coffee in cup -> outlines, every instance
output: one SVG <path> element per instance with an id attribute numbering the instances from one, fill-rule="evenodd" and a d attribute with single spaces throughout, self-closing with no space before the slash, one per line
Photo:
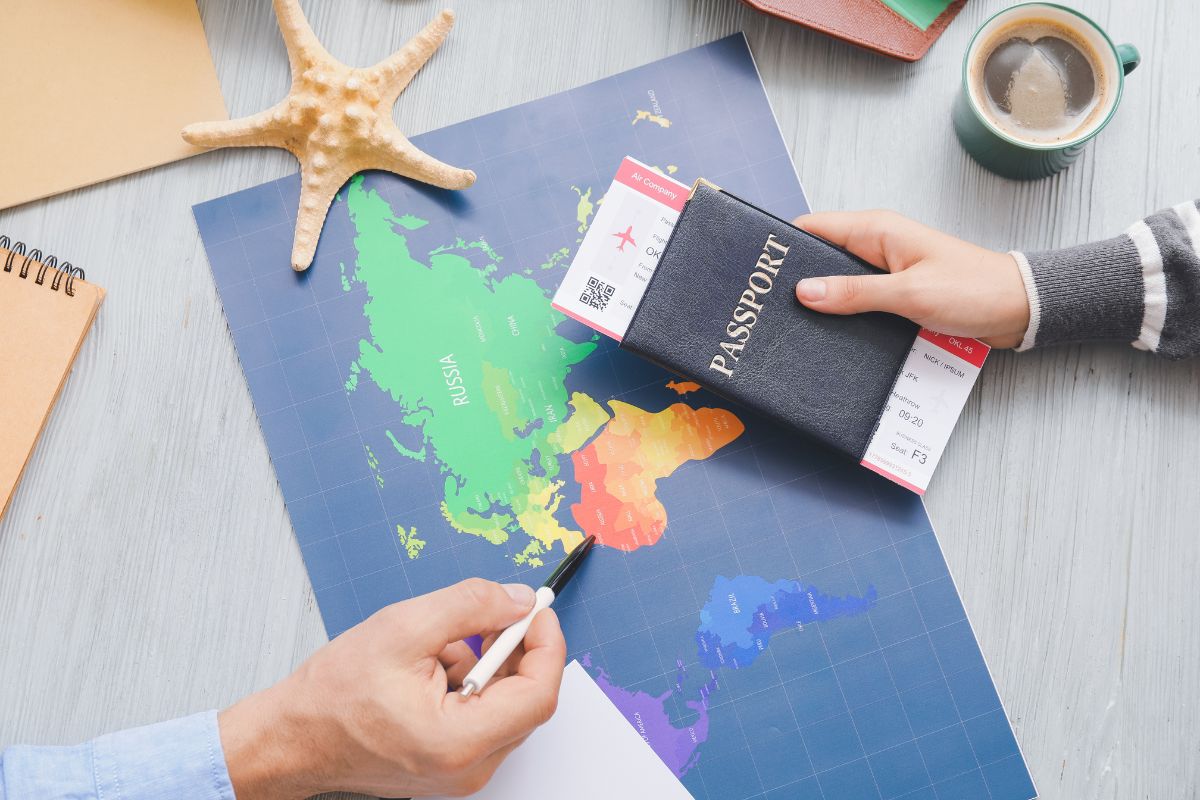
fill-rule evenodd
<path id="1" fill-rule="evenodd" d="M 1072 140 L 1084 135 L 1099 122 L 1105 109 L 1112 82 L 1105 63 L 1090 42 L 1073 27 L 1047 17 L 1032 16 L 1017 19 L 991 33 L 976 50 L 968 71 L 973 93 L 982 101 L 981 108 L 993 124 L 1013 137 L 1028 143 L 1050 144 Z"/>
<path id="2" fill-rule="evenodd" d="M 1080 12 L 1053 2 L 1027 2 L 1003 9 L 984 22 L 969 43 L 963 61 L 961 87 L 953 105 L 952 118 L 956 135 L 968 153 L 985 168 L 1007 178 L 1032 179 L 1053 175 L 1077 160 L 1086 143 L 1107 125 L 1115 113 L 1124 89 L 1124 78 L 1141 63 L 1137 49 L 1129 44 L 1114 44 L 1102 28 Z"/>

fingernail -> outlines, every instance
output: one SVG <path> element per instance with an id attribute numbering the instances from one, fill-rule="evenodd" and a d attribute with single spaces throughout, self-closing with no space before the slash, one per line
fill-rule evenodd
<path id="1" fill-rule="evenodd" d="M 528 607 L 533 605 L 535 600 L 535 591 L 529 586 L 524 584 L 515 583 L 511 584 L 504 584 L 503 587 L 508 594 L 514 601 L 522 606 Z"/>
<path id="2" fill-rule="evenodd" d="M 797 286 L 797 294 L 800 299 L 810 301 L 819 301 L 824 299 L 826 295 L 826 281 L 820 278 L 808 278 L 800 281 Z"/>

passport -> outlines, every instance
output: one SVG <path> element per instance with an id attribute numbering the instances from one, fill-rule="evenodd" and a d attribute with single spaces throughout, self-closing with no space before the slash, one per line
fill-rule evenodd
<path id="1" fill-rule="evenodd" d="M 701 178 L 690 188 L 631 159 L 625 159 L 554 299 L 555 308 L 617 340 L 622 347 L 767 418 L 798 431 L 916 493 L 924 492 L 989 350 L 983 342 L 931 332 L 900 316 L 879 312 L 841 316 L 814 312 L 795 300 L 795 285 L 807 277 L 879 274 L 880 269 Z"/>
<path id="2" fill-rule="evenodd" d="M 810 311 L 796 300 L 793 289 L 803 277 L 874 274 L 879 270 L 852 255 L 712 185 L 698 182 L 685 206 L 620 345 L 760 414 L 793 428 L 857 460 L 861 460 L 919 329 L 917 325 L 901 317 L 883 313 L 837 316 Z"/>

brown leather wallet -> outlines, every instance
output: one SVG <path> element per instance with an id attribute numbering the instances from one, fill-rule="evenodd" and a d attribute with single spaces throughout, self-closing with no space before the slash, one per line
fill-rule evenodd
<path id="1" fill-rule="evenodd" d="M 878 0 L 742 0 L 748 5 L 762 12 L 805 26 L 878 53 L 905 61 L 915 61 L 921 58 L 965 4 L 966 0 L 955 0 L 924 32 L 892 11 Z"/>

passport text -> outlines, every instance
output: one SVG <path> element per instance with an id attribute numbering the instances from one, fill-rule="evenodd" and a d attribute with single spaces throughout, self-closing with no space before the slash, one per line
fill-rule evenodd
<path id="1" fill-rule="evenodd" d="M 747 280 L 747 288 L 743 290 L 732 313 L 732 318 L 725 327 L 725 339 L 718 343 L 719 352 L 712 357 L 709 368 L 729 378 L 733 378 L 733 372 L 752 334 L 752 330 L 763 310 L 766 299 L 773 287 L 773 281 L 782 265 L 789 248 L 776 240 L 773 234 L 769 234 L 755 265 Z"/>

